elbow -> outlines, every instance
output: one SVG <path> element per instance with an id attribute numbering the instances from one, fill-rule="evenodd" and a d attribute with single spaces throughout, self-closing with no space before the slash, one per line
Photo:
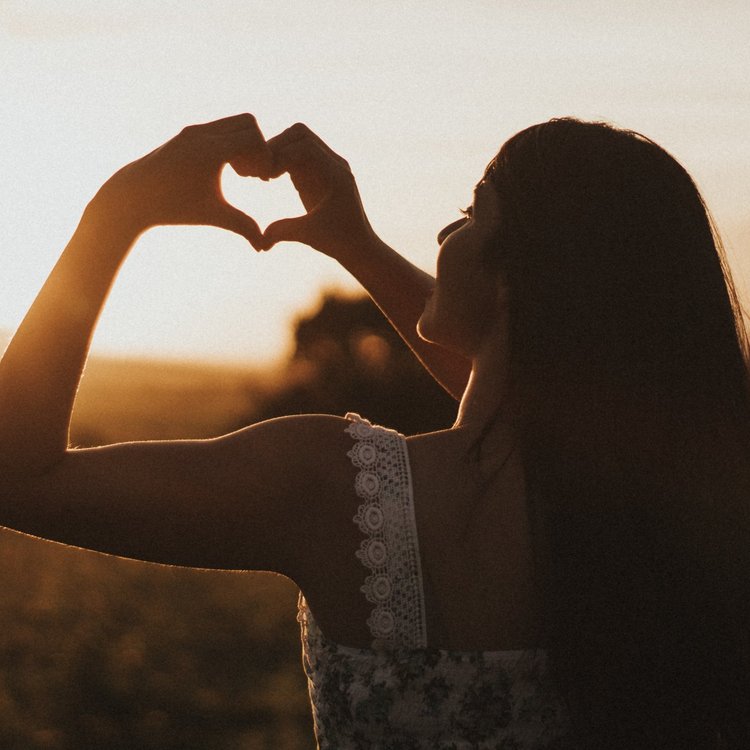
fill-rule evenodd
<path id="1" fill-rule="evenodd" d="M 15 484 L 28 480 L 38 479 L 50 474 L 65 460 L 68 451 L 66 445 L 51 445 L 47 446 L 30 441 L 16 440 L 9 445 L 0 445 L 0 474 L 4 481 L 9 481 Z"/>

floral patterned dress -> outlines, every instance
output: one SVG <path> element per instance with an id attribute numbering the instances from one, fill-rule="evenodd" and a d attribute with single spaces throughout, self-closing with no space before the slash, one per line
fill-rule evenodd
<path id="1" fill-rule="evenodd" d="M 357 648 L 336 644 L 322 633 L 302 596 L 299 607 L 304 665 L 307 676 L 317 739 L 321 750 L 358 748 L 467 750 L 471 748 L 521 750 L 561 747 L 568 728 L 568 715 L 548 673 L 546 653 L 540 649 L 501 651 L 451 651 L 427 647 L 422 577 L 407 449 L 404 437 L 393 430 L 374 426 L 357 415 L 348 414 L 350 433 L 355 443 L 348 455 L 359 470 L 355 488 L 361 502 L 354 520 L 365 537 L 356 553 L 368 571 L 361 590 L 374 608 L 367 624 L 374 639 L 370 648 Z"/>

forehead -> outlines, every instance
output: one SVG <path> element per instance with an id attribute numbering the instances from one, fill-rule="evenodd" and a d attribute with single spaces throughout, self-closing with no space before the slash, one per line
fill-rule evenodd
<path id="1" fill-rule="evenodd" d="M 493 215 L 499 213 L 499 204 L 496 187 L 485 177 L 474 187 L 473 198 L 474 209 L 485 214 Z"/>

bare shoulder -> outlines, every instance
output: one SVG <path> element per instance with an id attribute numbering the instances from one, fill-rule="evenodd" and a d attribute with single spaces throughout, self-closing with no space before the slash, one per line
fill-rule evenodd
<path id="1" fill-rule="evenodd" d="M 259 513 L 257 498 L 264 497 L 262 514 L 265 518 L 265 526 L 277 540 L 275 545 L 276 569 L 299 581 L 306 576 L 311 565 L 329 565 L 331 540 L 352 533 L 354 469 L 347 455 L 353 440 L 346 430 L 351 423 L 347 418 L 330 415 L 315 414 L 288 416 L 261 422 L 217 439 L 214 448 L 219 459 L 233 468 L 229 482 L 240 489 L 236 504 L 257 518 Z"/>
<path id="2" fill-rule="evenodd" d="M 254 458 L 264 458 L 273 464 L 294 462 L 300 464 L 308 463 L 315 468 L 321 468 L 321 460 L 327 456 L 331 450 L 346 444 L 345 429 L 350 423 L 347 419 L 332 415 L 316 414 L 286 416 L 268 420 L 254 424 L 210 441 L 216 450 L 222 452 L 249 451 Z"/>
<path id="3" fill-rule="evenodd" d="M 463 431 L 453 428 L 448 428 L 443 430 L 412 435 L 406 438 L 412 469 L 424 466 L 428 470 L 445 470 L 450 473 L 453 469 L 450 465 L 455 463 L 470 450 L 471 440 Z"/>
<path id="4" fill-rule="evenodd" d="M 239 484 L 241 494 L 249 498 L 262 495 L 294 512 L 296 519 L 312 506 L 320 511 L 320 505 L 338 494 L 336 489 L 351 441 L 345 431 L 350 422 L 344 418 L 331 415 L 313 414 L 287 416 L 260 422 L 211 441 L 216 460 L 227 466 L 229 471 L 228 482 Z"/>

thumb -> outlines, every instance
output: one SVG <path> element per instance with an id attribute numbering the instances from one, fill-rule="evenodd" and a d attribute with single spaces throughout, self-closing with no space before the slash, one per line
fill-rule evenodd
<path id="1" fill-rule="evenodd" d="M 243 212 L 231 205 L 225 204 L 222 209 L 221 214 L 216 224 L 222 228 L 229 230 L 247 239 L 256 250 L 263 249 L 263 236 L 255 220 Z"/>
<path id="2" fill-rule="evenodd" d="M 278 242 L 285 241 L 291 241 L 309 244 L 307 237 L 309 233 L 308 220 L 308 215 L 282 219 L 273 222 L 264 230 L 262 239 L 263 249 L 269 249 Z"/>

